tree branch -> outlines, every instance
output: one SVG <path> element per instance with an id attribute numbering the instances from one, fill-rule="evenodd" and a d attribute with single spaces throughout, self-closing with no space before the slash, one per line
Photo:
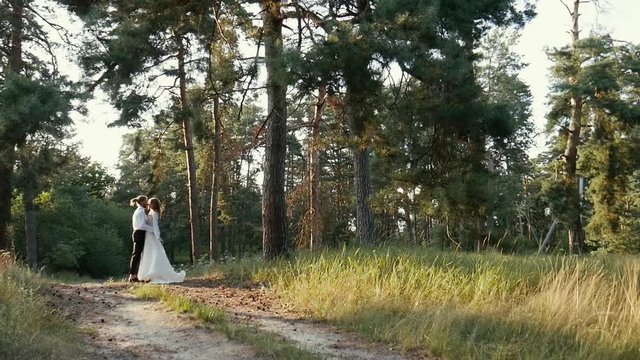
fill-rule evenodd
<path id="1" fill-rule="evenodd" d="M 245 100 L 251 84 L 255 78 L 257 73 L 257 71 L 252 73 L 250 77 L 248 82 L 247 87 L 243 93 L 238 111 L 237 117 L 237 121 L 239 122 L 242 114 L 244 103 Z M 259 36 L 257 43 L 255 66 L 257 67 L 258 62 L 258 58 L 261 45 L 264 34 L 264 28 L 261 28 Z"/>

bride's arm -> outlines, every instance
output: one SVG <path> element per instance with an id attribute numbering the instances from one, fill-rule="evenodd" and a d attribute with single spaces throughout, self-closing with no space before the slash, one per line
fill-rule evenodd
<path id="1" fill-rule="evenodd" d="M 153 213 L 152 217 L 153 231 L 154 234 L 157 239 L 162 242 L 161 236 L 160 235 L 160 231 L 158 222 L 159 216 L 157 213 Z"/>

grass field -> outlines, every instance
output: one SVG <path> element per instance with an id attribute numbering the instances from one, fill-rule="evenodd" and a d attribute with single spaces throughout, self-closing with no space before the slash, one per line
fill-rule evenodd
<path id="1" fill-rule="evenodd" d="M 289 259 L 270 263 L 252 260 L 215 266 L 210 271 L 224 276 L 231 281 L 252 281 L 266 283 L 286 302 L 305 314 L 358 332 L 374 340 L 389 343 L 407 350 L 413 350 L 452 359 L 640 359 L 640 263 L 637 257 L 608 256 L 588 257 L 505 256 L 497 254 L 464 254 L 444 253 L 422 248 L 387 248 L 374 250 L 348 250 L 297 254 Z"/>
<path id="2" fill-rule="evenodd" d="M 44 300 L 38 293 L 38 289 L 42 284 L 42 280 L 38 275 L 31 273 L 6 254 L 0 254 L 0 359 L 24 360 L 41 359 L 67 359 L 76 358 L 79 353 L 80 347 L 73 327 L 61 319 L 50 309 L 46 307 Z"/>

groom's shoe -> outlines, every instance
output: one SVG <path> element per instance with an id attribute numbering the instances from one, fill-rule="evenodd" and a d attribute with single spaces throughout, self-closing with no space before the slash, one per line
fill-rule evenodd
<path id="1" fill-rule="evenodd" d="M 140 280 L 139 281 L 137 277 L 129 277 L 128 282 L 132 283 L 135 282 L 139 282 Z"/>

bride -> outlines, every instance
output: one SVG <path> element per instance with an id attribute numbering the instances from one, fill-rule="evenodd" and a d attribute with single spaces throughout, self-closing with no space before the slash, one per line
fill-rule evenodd
<path id="1" fill-rule="evenodd" d="M 160 201 L 156 198 L 151 198 L 148 203 L 149 209 L 149 213 L 146 218 L 146 223 L 153 227 L 153 231 L 147 231 L 146 233 L 144 246 L 138 272 L 138 280 L 153 283 L 174 283 L 184 281 L 186 275 L 185 271 L 175 272 L 168 259 L 161 241 L 160 232 L 158 224 L 160 209 Z"/>

